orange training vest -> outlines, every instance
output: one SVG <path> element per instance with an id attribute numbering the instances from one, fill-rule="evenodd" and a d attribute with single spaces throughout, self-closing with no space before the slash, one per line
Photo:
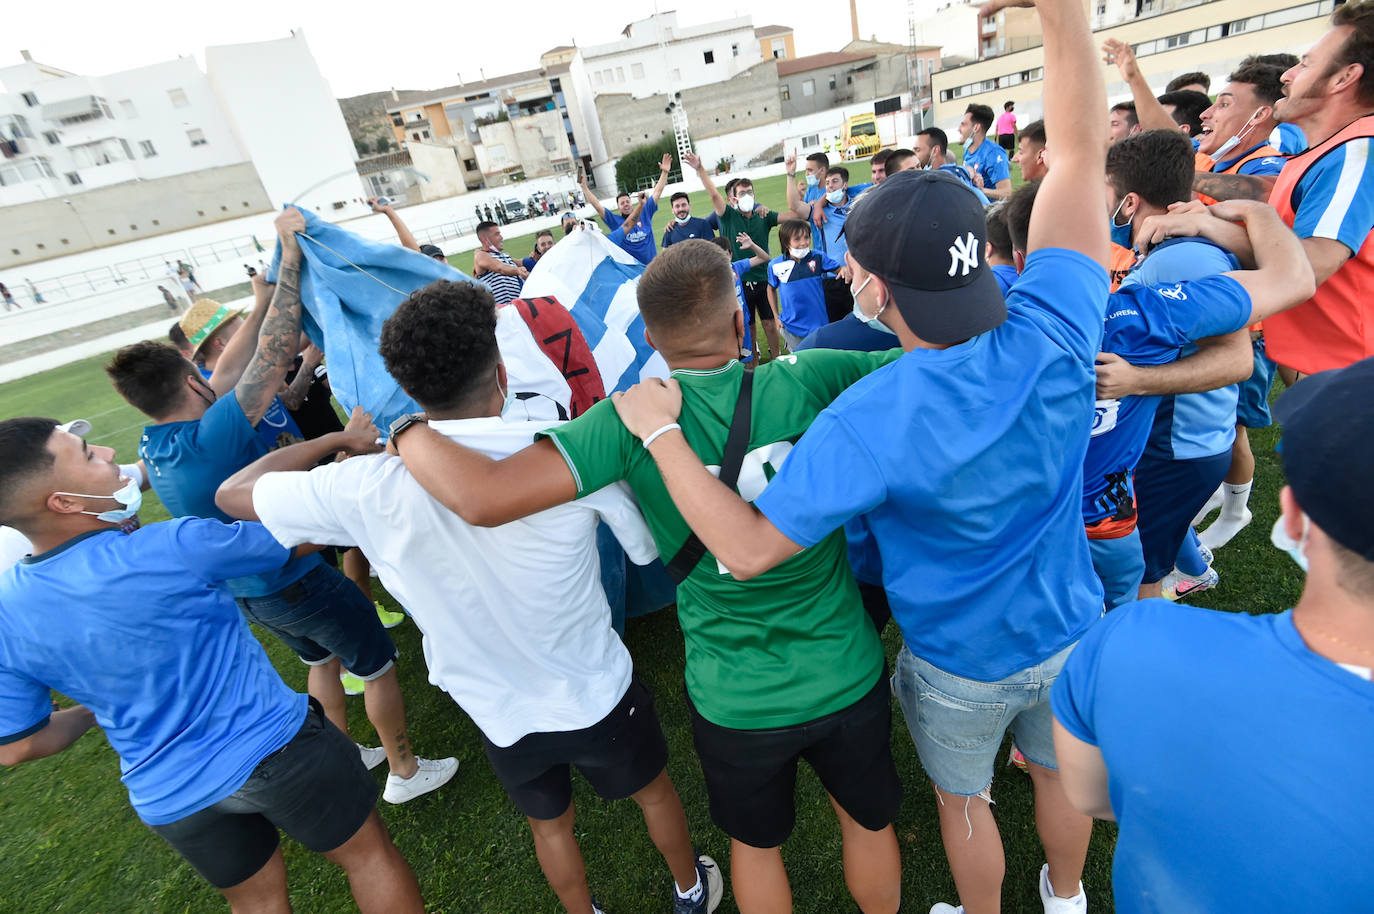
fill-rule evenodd
<path id="1" fill-rule="evenodd" d="M 1318 288 L 1310 300 L 1264 320 L 1267 353 L 1275 362 L 1306 374 L 1346 366 L 1374 354 L 1374 230 L 1351 257 Z M 1289 227 L 1294 226 L 1296 213 L 1292 198 L 1300 180 L 1323 156 L 1351 140 L 1374 137 L 1374 114 L 1363 116 L 1312 149 L 1289 159 L 1272 190 L 1269 201 Z"/>
<path id="2" fill-rule="evenodd" d="M 1136 256 L 1134 250 L 1111 243 L 1109 257 L 1109 275 L 1110 283 L 1109 292 L 1116 292 L 1124 279 L 1136 262 Z"/>
<path id="3" fill-rule="evenodd" d="M 1216 174 L 1238 174 L 1241 167 L 1248 162 L 1265 157 L 1282 157 L 1282 153 L 1265 143 L 1236 161 L 1233 165 Z M 1198 151 L 1195 155 L 1195 170 L 1199 172 L 1213 173 L 1216 162 L 1208 155 Z M 1203 203 L 1210 206 L 1219 201 L 1205 194 L 1197 193 L 1194 195 Z"/>

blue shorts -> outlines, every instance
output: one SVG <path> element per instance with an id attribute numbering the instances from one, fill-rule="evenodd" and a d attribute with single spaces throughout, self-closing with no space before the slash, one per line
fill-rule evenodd
<path id="1" fill-rule="evenodd" d="M 1163 460 L 1146 456 L 1139 461 L 1134 478 L 1138 513 L 1138 528 L 1145 562 L 1144 581 L 1152 583 L 1163 579 L 1174 567 L 1177 557 L 1194 517 L 1221 484 L 1230 468 L 1231 452 L 1229 448 L 1220 454 L 1192 459 Z"/>
<path id="2" fill-rule="evenodd" d="M 1273 423 L 1269 403 L 1269 397 L 1277 367 L 1276 363 L 1267 357 L 1264 338 L 1259 336 L 1252 340 L 1254 367 L 1251 377 L 1239 385 L 1239 396 L 1237 408 L 1237 424 L 1249 428 L 1267 427 Z"/>
<path id="3" fill-rule="evenodd" d="M 1105 608 L 1109 610 L 1136 599 L 1144 576 L 1145 566 L 1139 531 L 1133 529 L 1128 535 L 1112 539 L 1088 539 L 1094 568 L 1103 585 L 1105 597 Z"/>
<path id="4" fill-rule="evenodd" d="M 363 680 L 374 680 L 391 668 L 397 655 L 394 644 L 379 620 L 375 606 L 349 578 L 330 566 L 322 565 L 276 594 L 260 597 L 241 597 L 235 599 L 245 617 L 269 630 L 309 665 L 319 665 L 338 657 L 345 668 Z"/>
<path id="5" fill-rule="evenodd" d="M 1012 733 L 1015 744 L 1029 762 L 1057 771 L 1053 740 L 1050 689 L 1075 645 L 1070 645 L 1042 662 L 991 684 L 950 674 L 915 656 L 904 646 L 897 656 L 893 685 L 925 772 L 942 791 L 961 796 L 975 796 L 991 786 L 996 758 L 1008 728 Z"/>

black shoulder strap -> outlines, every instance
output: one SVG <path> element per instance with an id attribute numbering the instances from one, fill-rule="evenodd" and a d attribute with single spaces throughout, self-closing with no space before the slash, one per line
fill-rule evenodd
<path id="1" fill-rule="evenodd" d="M 753 369 L 746 368 L 743 374 L 734 413 L 724 449 L 718 479 L 729 488 L 734 488 L 748 447 L 751 422 L 752 390 Z M 690 533 L 688 539 L 665 567 L 669 577 L 677 584 L 685 580 L 698 563 L 706 551 L 704 545 L 695 533 Z"/>

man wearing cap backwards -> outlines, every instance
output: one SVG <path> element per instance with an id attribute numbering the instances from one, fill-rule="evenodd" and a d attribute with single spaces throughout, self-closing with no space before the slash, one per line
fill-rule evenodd
<path id="1" fill-rule="evenodd" d="M 136 813 L 240 911 L 287 911 L 286 877 L 277 828 L 346 868 L 357 905 L 366 914 L 424 911 L 416 880 L 375 812 L 376 786 L 353 746 L 310 702 L 284 685 L 222 584 L 231 578 L 278 569 L 293 556 L 260 525 L 185 518 L 122 532 L 137 516 L 142 493 L 113 460 L 113 450 L 86 444 L 75 423 L 59 427 L 53 419 L 19 418 L 0 421 L 0 521 L 31 540 L 35 554 L 0 575 L 0 764 L 11 766 L 58 754 L 98 725 L 120 758 L 121 777 Z M 80 704 L 54 712 L 49 690 L 57 690 Z M 371 447 L 371 438 L 343 447 Z"/>
<path id="2" fill-rule="evenodd" d="M 233 521 L 214 505 L 215 490 L 228 476 L 269 452 L 254 428 L 274 398 L 298 348 L 301 303 L 299 289 L 301 253 L 294 234 L 305 229 L 304 216 L 290 206 L 275 221 L 283 251 L 279 280 L 262 324 L 256 348 L 238 383 L 222 395 L 204 380 L 197 368 L 168 345 L 149 341 L 120 349 L 106 369 L 120 395 L 152 420 L 143 433 L 140 449 L 154 490 L 173 517 L 202 517 Z M 384 799 L 397 804 L 443 785 L 456 771 L 457 760 L 430 761 L 413 756 L 405 722 L 404 702 L 394 666 L 396 651 L 370 600 L 342 574 L 312 553 L 260 572 L 231 576 L 226 583 L 244 613 L 280 638 L 310 667 L 309 690 L 340 730 L 347 730 L 345 697 L 338 677 L 341 665 L 367 683 L 364 703 L 385 749 L 358 747 L 371 768 L 387 759 L 391 765 Z"/>
<path id="3" fill-rule="evenodd" d="M 260 274 L 250 279 L 256 301 L 254 311 L 245 319 L 240 311 L 206 298 L 196 302 L 177 323 L 190 351 L 188 356 L 218 395 L 234 389 L 253 355 L 274 288 Z M 269 449 L 299 442 L 305 436 L 280 399 L 275 396 L 257 424 L 258 434 Z"/>
<path id="4" fill-rule="evenodd" d="M 1374 869 L 1369 866 L 1368 824 L 1374 815 L 1374 784 L 1367 767 L 1374 748 L 1374 536 L 1369 440 L 1374 436 L 1374 358 L 1305 379 L 1277 400 L 1275 411 L 1284 427 L 1282 462 L 1288 481 L 1274 538 L 1308 572 L 1302 594 L 1290 613 L 1216 613 L 1147 600 L 1118 609 L 1083 638 L 1054 688 L 1055 739 L 1065 792 L 1082 812 L 1119 822 L 1112 878 L 1118 913 L 1192 911 L 1366 911 L 1374 891 Z M 1264 749 L 1236 765 L 1236 748 L 1253 745 L 1258 735 Z"/>
<path id="5" fill-rule="evenodd" d="M 865 515 L 883 557 L 884 586 L 905 642 L 893 681 L 923 765 L 936 787 L 942 835 L 962 904 L 969 914 L 999 911 L 1005 865 L 989 792 L 996 754 L 1008 728 L 1027 760 L 1036 791 L 1036 824 L 1049 861 L 1040 874 L 1040 896 L 1047 912 L 1083 911 L 1087 904 L 1080 880 L 1092 823 L 1068 803 L 1056 771 L 1048 693 L 1075 643 L 1102 614 L 1102 590 L 1093 571 L 1081 515 L 1083 467 L 1094 411 L 1094 361 L 1102 340 L 1107 297 L 1105 226 L 1074 214 L 1105 209 L 1105 124 L 1079 114 L 1106 106 L 1085 13 L 1078 0 L 1040 0 L 1045 59 L 1045 123 L 1058 160 L 1042 185 L 1032 214 L 1024 273 L 1005 300 L 983 259 L 984 211 L 956 178 L 939 173 L 901 172 L 863 196 L 846 226 L 857 313 L 894 333 L 907 354 L 854 385 L 821 414 L 752 506 L 719 483 L 676 430 L 661 431 L 677 414 L 681 394 L 675 381 L 648 380 L 613 400 L 628 429 L 645 439 L 678 509 L 725 569 L 741 580 L 761 574 L 856 516 Z M 1233 277 L 1261 317 L 1284 302 L 1240 273 Z M 942 902 L 932 912 L 958 911 Z"/>

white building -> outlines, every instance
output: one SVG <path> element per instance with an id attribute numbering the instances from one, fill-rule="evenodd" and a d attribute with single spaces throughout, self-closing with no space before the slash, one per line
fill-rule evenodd
<path id="1" fill-rule="evenodd" d="M 0 266 L 37 260 L 273 209 L 293 200 L 334 218 L 364 213 L 363 187 L 354 169 L 355 152 L 339 107 L 317 67 L 302 32 L 279 40 L 207 49 L 205 72 L 191 56 L 104 76 L 85 76 L 36 62 L 24 51 L 22 64 L 0 68 L 0 206 Z"/>
<path id="2" fill-rule="evenodd" d="M 668 11 L 628 24 L 622 32 L 622 39 L 613 43 L 582 47 L 581 54 L 594 93 L 627 93 L 637 99 L 724 81 L 768 58 L 780 56 L 790 29 L 759 38 L 750 16 L 690 26 L 679 26 L 676 11 Z"/>

